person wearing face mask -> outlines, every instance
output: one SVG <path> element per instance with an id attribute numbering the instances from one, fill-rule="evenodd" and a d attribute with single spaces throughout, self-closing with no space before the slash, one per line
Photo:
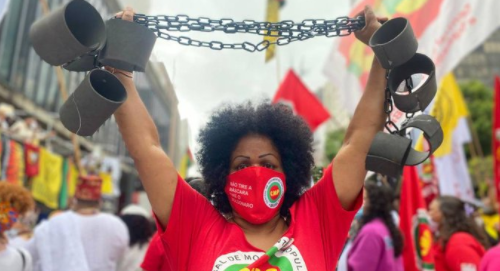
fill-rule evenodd
<path id="1" fill-rule="evenodd" d="M 10 245 L 9 241 L 6 234 L 20 218 L 21 219 L 34 208 L 35 204 L 30 192 L 23 187 L 5 182 L 0 182 L 0 270 L 17 271 L 32 271 L 32 257 L 27 251 L 21 248 L 16 248 Z"/>
<path id="2" fill-rule="evenodd" d="M 434 250 L 436 271 L 474 271 L 479 270 L 480 261 L 485 253 L 485 248 L 488 248 L 488 242 L 484 234 L 473 219 L 466 214 L 466 208 L 464 202 L 455 197 L 449 196 L 442 196 L 430 202 L 429 213 L 431 219 L 435 226 L 435 234 L 436 240 Z"/>
<path id="3" fill-rule="evenodd" d="M 384 91 L 386 85 L 385 72 L 378 60 L 374 59 L 365 91 L 346 133 L 343 147 L 329 166 L 325 169 L 323 178 L 308 191 L 313 166 L 312 147 L 313 138 L 310 129 L 301 117 L 295 116 L 290 108 L 281 104 L 262 103 L 257 105 L 245 104 L 224 106 L 215 112 L 199 135 L 198 161 L 213 204 L 191 188 L 179 177 L 171 160 L 161 148 L 158 132 L 134 85 L 133 74 L 107 67 L 121 80 L 127 91 L 128 99 L 114 114 L 126 145 L 138 171 L 156 217 L 160 236 L 170 270 L 214 270 L 223 271 L 238 270 L 285 271 L 300 270 L 329 271 L 334 270 L 353 218 L 362 202 L 362 187 L 366 175 L 365 160 L 371 143 L 376 133 L 382 130 L 385 118 L 383 109 Z M 364 11 L 366 26 L 356 33 L 356 37 L 365 44 L 385 19 L 376 17 L 368 6 Z M 134 14 L 130 7 L 115 16 L 131 22 Z"/>

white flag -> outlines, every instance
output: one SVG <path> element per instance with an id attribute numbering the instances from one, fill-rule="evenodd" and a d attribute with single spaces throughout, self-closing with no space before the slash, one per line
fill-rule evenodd
<path id="1" fill-rule="evenodd" d="M 353 17 L 367 4 L 375 6 L 377 16 L 400 17 L 408 18 L 419 41 L 419 47 L 418 51 L 429 56 L 436 64 L 438 82 L 449 72 L 457 66 L 462 59 L 487 38 L 500 26 L 500 20 L 496 11 L 500 10 L 500 0 L 432 0 L 410 1 L 396 1 L 362 0 L 352 11 L 348 16 Z M 336 39 L 332 51 L 325 64 L 324 72 L 328 79 L 334 85 L 343 91 L 343 95 L 339 98 L 352 115 L 365 86 L 373 57 L 371 50 L 355 39 L 354 35 L 350 36 Z"/>

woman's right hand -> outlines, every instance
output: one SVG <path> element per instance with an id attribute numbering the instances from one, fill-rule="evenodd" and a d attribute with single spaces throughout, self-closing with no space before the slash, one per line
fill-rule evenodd
<path id="1" fill-rule="evenodd" d="M 154 212 L 159 221 L 162 226 L 166 226 L 169 219 L 177 184 L 177 172 L 173 163 L 163 149 L 161 143 L 157 129 L 153 120 L 149 114 L 136 89 L 134 82 L 131 78 L 131 73 L 110 67 L 105 67 L 118 77 L 125 87 L 127 91 L 127 100 L 114 114 L 122 136 L 130 155 L 133 159 L 136 168 Z M 133 8 L 128 7 L 123 11 L 116 14 L 114 17 L 133 22 L 134 12 Z"/>
<path id="2" fill-rule="evenodd" d="M 133 77 L 133 72 L 130 72 L 114 68 L 114 67 L 107 66 L 103 68 L 112 73 L 116 76 L 121 80 L 131 80 Z M 135 14 L 134 9 L 128 6 L 124 9 L 124 10 L 115 14 L 115 18 L 117 19 L 121 19 L 123 20 L 132 22 Z"/>

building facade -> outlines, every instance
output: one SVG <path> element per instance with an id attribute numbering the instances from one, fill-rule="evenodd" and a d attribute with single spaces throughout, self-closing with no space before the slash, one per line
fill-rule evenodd
<path id="1" fill-rule="evenodd" d="M 51 10 L 65 4 L 69 0 L 11 0 L 6 14 L 0 22 L 0 101 L 12 104 L 19 111 L 28 116 L 36 117 L 43 126 L 56 130 L 58 137 L 54 151 L 62 153 L 67 152 L 71 153 L 70 133 L 64 128 L 58 119 L 58 112 L 64 101 L 61 94 L 55 68 L 41 60 L 32 47 L 28 37 L 30 27 L 34 21 L 43 15 L 42 3 L 46 2 Z M 134 79 L 140 95 L 158 127 L 161 143 L 164 149 L 173 159 L 176 166 L 180 161 L 179 148 L 176 144 L 179 136 L 183 134 L 177 106 L 178 102 L 166 70 L 162 63 L 149 62 L 145 73 L 136 73 Z M 108 155 L 120 157 L 123 164 L 128 165 L 129 171 L 133 172 L 133 165 L 118 130 L 115 120 L 111 118 L 93 136 L 86 138 L 79 138 L 83 151 L 90 151 L 96 146 L 100 146 Z M 116 0 L 88 0 L 101 14 L 104 19 L 111 18 L 116 12 L 122 8 L 122 3 Z M 85 77 L 85 73 L 70 72 L 63 70 L 65 85 L 70 95 Z"/>
<path id="2" fill-rule="evenodd" d="M 458 81 L 478 80 L 489 87 L 493 88 L 493 79 L 495 75 L 500 76 L 500 28 L 489 37 L 489 38 L 466 57 L 461 62 L 454 71 Z"/>

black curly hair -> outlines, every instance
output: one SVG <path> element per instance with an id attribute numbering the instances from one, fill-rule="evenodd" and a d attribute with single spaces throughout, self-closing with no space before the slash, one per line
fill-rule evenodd
<path id="1" fill-rule="evenodd" d="M 394 221 L 391 212 L 393 210 L 392 205 L 393 193 L 390 187 L 380 182 L 372 181 L 368 181 L 365 185 L 368 201 L 367 210 L 364 211 L 361 219 L 358 233 L 365 225 L 377 218 L 381 219 L 389 231 L 390 233 L 394 248 L 394 256 L 398 257 L 402 254 L 403 246 L 403 238 L 401 233 Z"/>
<path id="2" fill-rule="evenodd" d="M 302 118 L 294 115 L 290 107 L 282 104 L 271 104 L 268 100 L 256 105 L 249 102 L 243 104 L 230 106 L 223 106 L 212 115 L 206 126 L 201 130 L 198 140 L 200 147 L 197 156 L 203 178 L 207 186 L 207 192 L 216 209 L 223 214 L 230 214 L 232 210 L 227 196 L 224 191 L 226 179 L 230 172 L 230 161 L 231 155 L 242 137 L 253 134 L 264 136 L 271 140 L 281 156 L 283 169 L 286 176 L 286 190 L 283 203 L 280 212 L 283 217 L 287 217 L 291 206 L 307 188 L 311 180 L 311 173 L 314 163 L 312 153 L 312 132 Z"/>
<path id="3" fill-rule="evenodd" d="M 121 216 L 120 217 L 127 227 L 129 231 L 129 246 L 131 247 L 137 245 L 141 248 L 149 243 L 150 238 L 154 235 L 154 230 L 149 220 L 145 217 L 141 215 L 126 214 Z"/>

